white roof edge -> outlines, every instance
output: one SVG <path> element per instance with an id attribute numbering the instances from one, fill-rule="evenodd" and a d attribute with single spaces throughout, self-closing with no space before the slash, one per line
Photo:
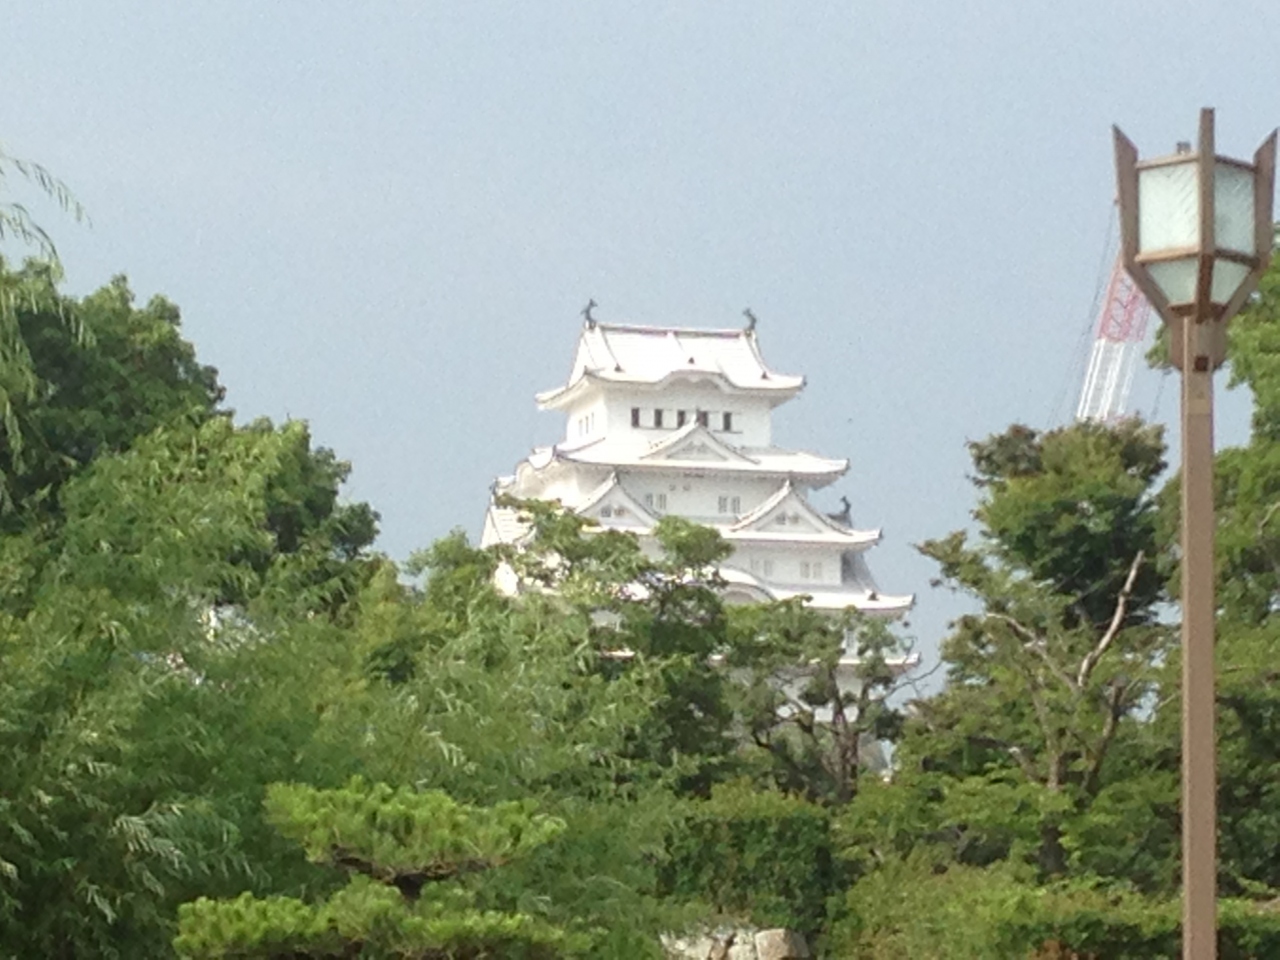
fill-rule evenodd
<path id="1" fill-rule="evenodd" d="M 820 463 L 811 468 L 798 464 L 771 464 L 744 454 L 742 460 L 721 462 L 696 460 L 646 460 L 642 454 L 630 459 L 619 458 L 592 460 L 575 455 L 593 444 L 584 444 L 573 448 L 557 446 L 552 458 L 589 466 L 614 469 L 636 469 L 664 471 L 691 469 L 711 473 L 722 470 L 732 473 L 754 473 L 785 478 L 795 486 L 795 481 L 808 482 L 816 478 L 826 477 L 837 478 L 847 471 L 847 465 L 813 456 Z M 532 461 L 532 455 L 525 460 Z"/>
<path id="2" fill-rule="evenodd" d="M 729 461 L 759 465 L 759 461 L 715 436 L 710 430 L 695 419 L 676 429 L 674 433 L 650 445 L 647 451 L 640 455 L 641 460 L 648 460 L 674 448 L 694 434 L 701 434 L 712 448 L 724 454 Z"/>
<path id="3" fill-rule="evenodd" d="M 613 488 L 620 485 L 616 469 L 580 502 L 573 509 L 576 513 L 589 509 L 597 503 Z"/>
<path id="4" fill-rule="evenodd" d="M 733 389 L 751 393 L 793 395 L 807 385 L 805 376 L 777 373 L 765 363 L 755 331 L 750 328 L 707 328 L 604 323 L 592 321 L 582 327 L 568 380 L 563 386 L 536 393 L 537 402 L 546 409 L 563 402 L 574 387 L 586 380 L 658 386 L 674 378 L 690 376 L 716 377 Z M 674 361 L 677 355 L 688 358 L 689 366 Z M 671 346 L 655 348 L 654 340 L 662 340 Z"/>
<path id="5" fill-rule="evenodd" d="M 748 386 L 734 382 L 728 375 L 721 371 L 712 371 L 699 368 L 688 370 L 676 369 L 657 379 L 647 379 L 622 375 L 607 375 L 597 371 L 584 371 L 569 383 L 534 393 L 534 399 L 540 410 L 555 410 L 568 399 L 585 389 L 582 384 L 602 383 L 660 389 L 673 380 L 696 378 L 705 379 L 712 378 L 722 381 L 730 393 L 775 395 L 786 394 L 793 396 L 806 386 L 803 376 L 770 378 L 768 386 Z"/>
<path id="6" fill-rule="evenodd" d="M 793 379 L 798 381 L 797 389 L 802 389 L 808 383 L 805 375 L 786 375 L 778 374 L 770 369 L 764 359 L 759 346 L 758 336 L 754 328 L 748 328 L 743 331 L 746 340 L 753 354 L 762 368 L 770 378 L 776 377 L 787 380 Z"/>
<path id="7" fill-rule="evenodd" d="M 861 543 L 866 540 L 864 534 L 873 532 L 874 536 L 869 542 L 879 542 L 881 530 L 869 531 L 861 531 L 841 526 L 818 510 L 803 497 L 797 493 L 793 481 L 789 478 L 783 486 L 756 508 L 745 515 L 728 529 L 733 533 L 747 532 L 750 527 L 766 516 L 789 498 L 793 498 L 822 527 L 839 537 Z"/>
<path id="8" fill-rule="evenodd" d="M 646 521 L 648 525 L 645 531 L 629 531 L 638 534 L 650 531 L 657 522 L 659 518 L 636 499 L 621 482 L 615 470 L 607 479 L 595 488 L 583 501 L 571 508 L 573 512 L 581 514 L 595 506 L 611 492 L 616 489 L 626 501 L 630 509 L 634 510 L 639 517 Z"/>
<path id="9" fill-rule="evenodd" d="M 756 520 L 764 516 L 787 498 L 793 491 L 793 483 L 789 477 L 786 482 L 773 494 L 755 508 L 744 515 L 729 528 L 734 531 L 744 529 Z"/>
<path id="10" fill-rule="evenodd" d="M 749 333 L 744 327 L 726 328 L 710 328 L 648 325 L 627 323 L 616 323 L 597 321 L 593 328 L 584 326 L 584 329 L 595 329 L 603 331 L 613 331 L 651 335 L 659 335 L 674 334 L 678 336 L 700 336 L 718 338 L 737 338 Z"/>
<path id="11" fill-rule="evenodd" d="M 899 616 L 905 614 L 915 605 L 916 595 L 876 595 L 873 600 L 869 594 L 856 594 L 834 591 L 799 589 L 791 587 L 780 587 L 774 592 L 784 599 L 805 596 L 810 598 L 809 605 L 816 609 L 838 610 L 853 608 L 864 614 L 876 616 Z"/>
<path id="12" fill-rule="evenodd" d="M 877 545 L 880 541 L 877 531 L 850 530 L 847 534 L 831 533 L 790 534 L 776 533 L 770 531 L 738 530 L 728 528 L 719 530 L 723 539 L 735 542 L 792 543 L 798 546 L 817 545 L 833 545 L 843 547 L 847 550 L 865 549 Z M 704 524 L 716 529 L 714 525 Z"/>
<path id="13" fill-rule="evenodd" d="M 727 565 L 719 568 L 722 576 L 727 582 L 734 585 L 755 587 L 777 601 L 803 596 L 810 597 L 814 609 L 839 610 L 852 607 L 863 613 L 880 616 L 896 616 L 904 614 L 914 606 L 916 598 L 915 594 L 880 596 L 874 591 L 867 593 L 797 589 L 791 586 L 771 585 L 739 567 Z"/>

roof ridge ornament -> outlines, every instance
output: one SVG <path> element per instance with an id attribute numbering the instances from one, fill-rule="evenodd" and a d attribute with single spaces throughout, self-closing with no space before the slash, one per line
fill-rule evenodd
<path id="1" fill-rule="evenodd" d="M 829 519 L 846 527 L 852 528 L 851 507 L 851 503 L 846 495 L 840 496 L 841 510 L 837 512 L 825 514 Z"/>
<path id="2" fill-rule="evenodd" d="M 585 319 L 585 326 L 589 329 L 593 329 L 597 326 L 597 321 L 592 314 L 593 309 L 597 307 L 598 305 L 594 298 L 590 298 L 587 304 L 580 313 Z"/>
<path id="3" fill-rule="evenodd" d="M 758 319 L 749 307 L 743 310 L 743 315 L 748 321 L 745 332 L 749 334 L 754 334 L 758 323 Z"/>

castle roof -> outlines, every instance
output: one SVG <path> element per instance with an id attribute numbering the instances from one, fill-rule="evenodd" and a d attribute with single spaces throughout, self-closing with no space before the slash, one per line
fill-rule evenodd
<path id="1" fill-rule="evenodd" d="M 808 452 L 788 450 L 780 447 L 737 447 L 725 443 L 706 428 L 695 423 L 690 423 L 661 439 L 641 447 L 624 438 L 600 437 L 578 443 L 536 448 L 527 460 L 534 469 L 541 470 L 555 461 L 639 469 L 670 470 L 693 469 L 719 473 L 803 478 L 813 484 L 821 485 L 843 475 L 849 468 L 849 460 L 822 457 Z"/>
<path id="2" fill-rule="evenodd" d="M 767 367 L 761 355 L 754 329 L 697 329 L 596 323 L 588 323 L 582 331 L 567 384 L 538 394 L 537 401 L 544 409 L 557 407 L 591 381 L 655 387 L 672 380 L 692 377 L 713 378 L 729 390 L 776 395 L 779 400 L 791 397 L 804 386 L 804 377 L 776 373 Z"/>
<path id="3" fill-rule="evenodd" d="M 879 529 L 867 530 L 856 529 L 837 522 L 813 508 L 789 480 L 783 486 L 757 507 L 742 517 L 727 530 L 727 538 L 760 541 L 774 540 L 784 543 L 797 543 L 816 542 L 868 546 L 879 542 L 882 533 Z"/>
<path id="4" fill-rule="evenodd" d="M 813 508 L 788 481 L 760 507 L 739 518 L 699 517 L 697 521 L 718 530 L 727 543 L 768 544 L 796 547 L 839 547 L 861 551 L 878 543 L 883 535 L 880 529 L 858 529 L 836 522 Z M 565 503 L 566 507 L 607 527 L 625 529 L 642 536 L 651 535 L 660 517 L 628 491 L 615 470 L 604 481 L 577 500 Z M 499 505 L 494 501 L 487 516 L 483 542 L 517 542 L 529 531 L 518 507 Z M 610 508 L 602 515 L 601 507 Z"/>
<path id="5" fill-rule="evenodd" d="M 900 616 L 913 605 L 912 595 L 881 595 L 866 562 L 866 552 L 881 540 L 881 530 L 853 528 L 847 503 L 842 514 L 824 514 L 809 503 L 805 492 L 829 485 L 848 470 L 850 461 L 772 446 L 772 409 L 803 388 L 804 378 L 773 372 L 763 362 L 754 328 L 705 330 L 598 323 L 589 321 L 580 332 L 569 377 L 564 385 L 537 395 L 539 407 L 569 412 L 566 434 L 559 443 L 535 448 L 510 476 L 496 480 L 481 543 L 526 544 L 532 531 L 518 498 L 554 500 L 590 522 L 593 529 L 625 532 L 650 542 L 663 515 L 668 513 L 716 529 L 732 551 L 719 568 L 734 602 L 804 598 L 805 605 L 824 610 L 856 609 L 882 616 Z"/>
<path id="6" fill-rule="evenodd" d="M 739 567 L 725 564 L 719 571 L 722 577 L 728 584 L 741 588 L 763 600 L 785 600 L 800 597 L 807 598 L 806 605 L 819 610 L 843 610 L 852 606 L 865 613 L 887 616 L 897 616 L 909 611 L 916 601 L 914 595 L 881 595 L 871 581 L 858 578 L 846 579 L 838 588 L 800 587 L 781 585 L 764 581 Z"/>

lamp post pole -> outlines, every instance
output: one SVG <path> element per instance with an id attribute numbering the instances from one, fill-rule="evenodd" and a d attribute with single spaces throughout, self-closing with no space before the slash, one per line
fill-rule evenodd
<path id="1" fill-rule="evenodd" d="M 1200 237 L 1194 310 L 1182 320 L 1182 379 L 1181 402 L 1182 465 L 1182 628 L 1182 807 L 1183 957 L 1187 960 L 1212 960 L 1216 955 L 1216 735 L 1214 531 L 1213 466 L 1213 376 L 1225 331 L 1212 329 L 1227 320 L 1214 318 L 1210 299 L 1215 257 L 1215 173 L 1216 151 L 1212 110 L 1201 110 L 1198 135 L 1198 232 Z"/>
<path id="2" fill-rule="evenodd" d="M 1123 252 L 1126 269 L 1169 327 L 1171 360 L 1181 370 L 1182 646 L 1182 852 L 1183 908 L 1182 955 L 1185 960 L 1213 960 L 1216 956 L 1216 902 L 1215 571 L 1213 461 L 1213 373 L 1225 361 L 1226 325 L 1252 292 L 1271 258 L 1276 134 L 1265 140 L 1250 163 L 1219 156 L 1215 147 L 1213 110 L 1201 111 L 1197 153 L 1181 146 L 1174 156 L 1139 162 L 1135 146 L 1116 128 L 1115 138 Z"/>
<path id="3" fill-rule="evenodd" d="M 1213 371 L 1210 364 L 1197 362 L 1207 358 L 1201 341 L 1210 320 L 1197 317 L 1183 320 L 1183 356 L 1187 359 L 1182 376 L 1181 407 L 1182 461 L 1182 562 L 1181 575 L 1182 621 L 1182 811 L 1183 951 L 1184 960 L 1211 960 L 1216 954 L 1216 774 L 1214 630 L 1215 626 L 1213 461 Z"/>

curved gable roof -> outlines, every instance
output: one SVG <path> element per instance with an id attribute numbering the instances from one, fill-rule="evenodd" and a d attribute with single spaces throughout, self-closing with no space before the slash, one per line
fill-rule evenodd
<path id="1" fill-rule="evenodd" d="M 572 370 L 566 385 L 537 394 L 537 400 L 543 404 L 553 403 L 585 377 L 620 383 L 656 385 L 674 377 L 692 375 L 716 377 L 736 390 L 792 395 L 804 386 L 803 376 L 779 374 L 768 368 L 762 357 L 755 332 L 747 329 L 702 329 L 593 323 L 582 328 Z"/>
<path id="2" fill-rule="evenodd" d="M 790 479 L 771 496 L 729 528 L 730 534 L 754 534 L 775 533 L 769 526 L 783 516 L 793 523 L 801 523 L 808 527 L 806 534 L 834 535 L 853 544 L 872 544 L 880 540 L 881 530 L 857 530 L 838 523 L 813 507 L 795 488 Z"/>
<path id="3" fill-rule="evenodd" d="M 687 424 L 670 435 L 650 445 L 649 449 L 639 458 L 647 461 L 668 460 L 703 460 L 758 465 L 759 461 L 753 459 L 714 435 L 710 430 L 695 421 Z"/>

